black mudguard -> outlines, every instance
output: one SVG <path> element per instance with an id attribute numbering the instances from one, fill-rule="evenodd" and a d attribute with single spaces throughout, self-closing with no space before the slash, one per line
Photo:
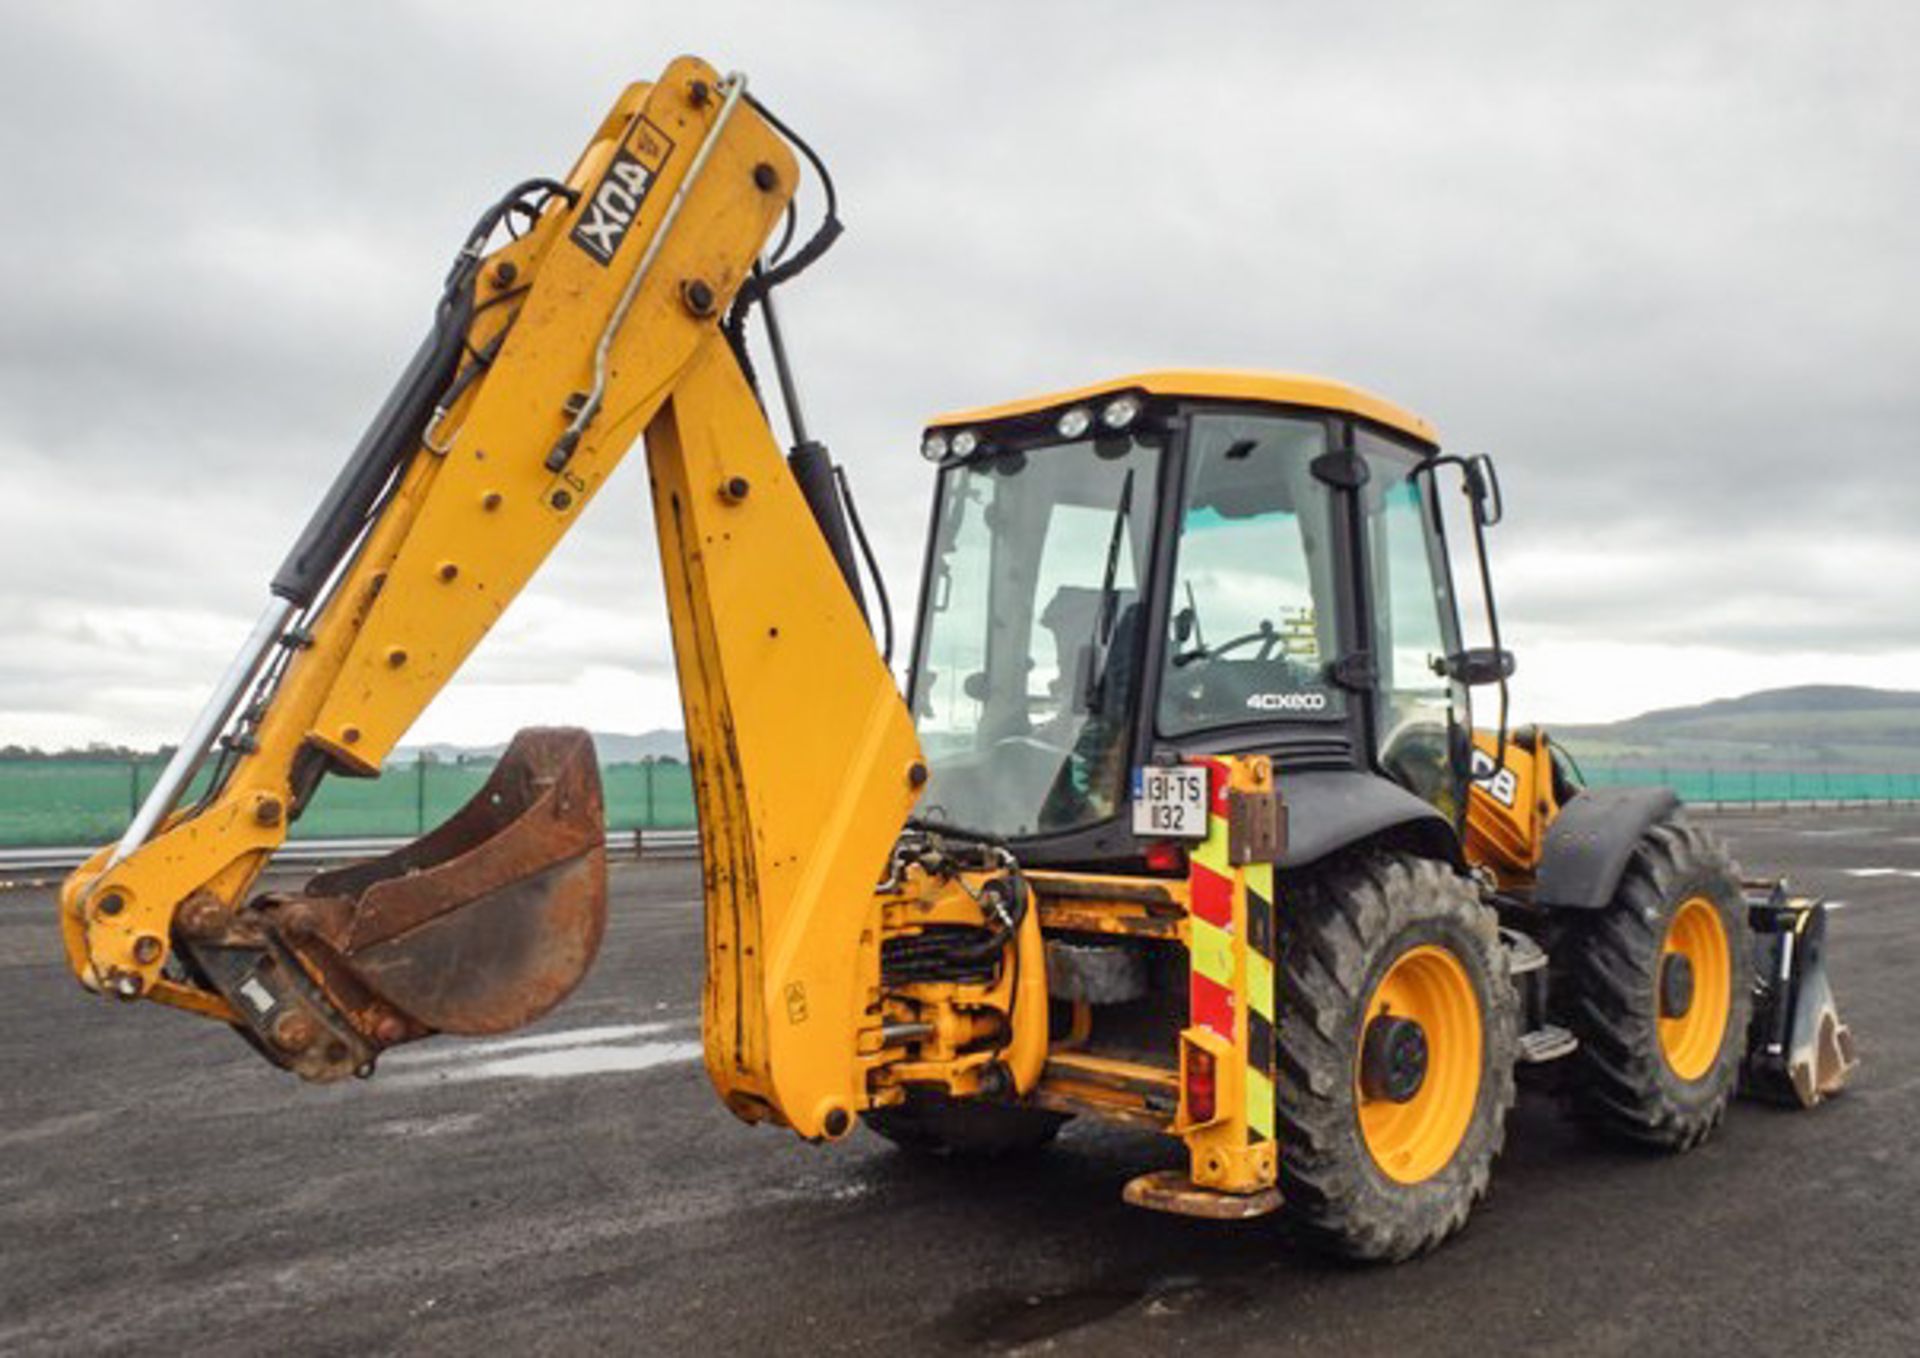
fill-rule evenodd
<path id="1" fill-rule="evenodd" d="M 1278 861 L 1282 868 L 1299 868 L 1356 843 L 1390 831 L 1400 832 L 1422 854 L 1461 866 L 1463 856 L 1452 824 L 1432 805 L 1388 779 L 1360 770 L 1281 771 L 1275 780 L 1287 814 L 1285 847 Z"/>
<path id="2" fill-rule="evenodd" d="M 1564 806 L 1548 830 L 1534 887 L 1534 902 L 1552 908 L 1597 909 L 1605 907 L 1611 900 L 1635 848 L 1648 829 L 1680 805 L 1673 790 L 1661 787 L 1619 787 L 1583 790 Z"/>

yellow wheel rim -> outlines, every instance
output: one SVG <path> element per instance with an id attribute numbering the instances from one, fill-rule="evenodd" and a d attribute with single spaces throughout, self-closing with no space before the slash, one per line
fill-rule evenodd
<path id="1" fill-rule="evenodd" d="M 1394 961 L 1369 998 L 1355 1056 L 1355 1090 L 1361 1133 L 1374 1162 L 1386 1176 L 1400 1183 L 1419 1183 L 1439 1172 L 1453 1159 L 1472 1122 L 1482 1078 L 1483 1022 L 1479 1000 L 1467 972 L 1452 952 L 1440 946 L 1424 945 L 1409 950 Z M 1368 1025 L 1385 1015 L 1419 1023 L 1426 1045 L 1426 1069 L 1416 1092 L 1403 1102 L 1368 1096 L 1360 1081 L 1361 1059 Z"/>
<path id="2" fill-rule="evenodd" d="M 1684 957 L 1692 973 L 1691 998 L 1683 1013 L 1670 1017 L 1660 1007 L 1660 975 L 1655 978 L 1659 1044 L 1663 1058 L 1676 1076 L 1687 1082 L 1706 1076 L 1718 1058 L 1727 1027 L 1732 995 L 1731 949 L 1719 911 L 1706 897 L 1694 896 L 1683 902 L 1670 921 L 1662 948 L 1661 967 L 1664 972 L 1670 957 Z"/>

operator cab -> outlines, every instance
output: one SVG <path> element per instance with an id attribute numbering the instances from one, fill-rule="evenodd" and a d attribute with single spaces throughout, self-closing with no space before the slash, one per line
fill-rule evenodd
<path id="1" fill-rule="evenodd" d="M 1379 773 L 1455 820 L 1470 767 L 1469 719 L 1459 622 L 1433 470 L 1444 461 L 1426 422 L 1361 391 L 1322 379 L 1266 374 L 1163 372 L 935 420 L 921 450 L 940 467 L 910 683 L 910 701 L 931 775 L 919 819 L 1021 842 L 1023 859 L 1066 863 L 1138 858 L 1143 849 L 1127 814 L 1134 767 L 1206 754 L 1271 753 L 1284 771 L 1339 769 Z"/>

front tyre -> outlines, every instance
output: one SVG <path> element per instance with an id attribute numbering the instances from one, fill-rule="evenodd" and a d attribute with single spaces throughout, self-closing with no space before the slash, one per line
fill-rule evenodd
<path id="1" fill-rule="evenodd" d="M 1697 1146 L 1720 1124 L 1736 1088 L 1751 1004 L 1746 912 L 1738 870 L 1720 843 L 1676 816 L 1657 822 L 1645 832 L 1608 907 L 1578 922 L 1557 951 L 1572 998 L 1565 1021 L 1579 1040 L 1572 1091 L 1573 1108 L 1586 1121 L 1610 1137 L 1677 1152 Z"/>
<path id="2" fill-rule="evenodd" d="M 1317 1248 L 1358 1260 L 1402 1260 L 1426 1251 L 1459 1229 L 1486 1192 L 1514 1097 L 1517 1003 L 1494 913 L 1481 902 L 1474 887 L 1444 864 L 1400 853 L 1375 853 L 1313 872 L 1296 885 L 1289 908 L 1281 912 L 1277 1100 L 1283 1209 L 1298 1232 Z"/>

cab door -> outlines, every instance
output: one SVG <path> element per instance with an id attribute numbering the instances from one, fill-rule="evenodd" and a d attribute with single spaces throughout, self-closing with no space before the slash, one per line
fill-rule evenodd
<path id="1" fill-rule="evenodd" d="M 1366 464 L 1368 473 L 1362 486 L 1364 595 L 1371 600 L 1369 649 L 1373 658 L 1372 745 L 1378 769 L 1455 820 L 1460 814 L 1467 771 L 1463 758 L 1464 732 L 1471 728 L 1466 688 L 1448 677 L 1446 657 L 1460 650 L 1460 628 L 1448 564 L 1443 521 L 1432 477 L 1418 470 L 1429 452 L 1360 426 L 1354 432 L 1354 449 Z"/>

